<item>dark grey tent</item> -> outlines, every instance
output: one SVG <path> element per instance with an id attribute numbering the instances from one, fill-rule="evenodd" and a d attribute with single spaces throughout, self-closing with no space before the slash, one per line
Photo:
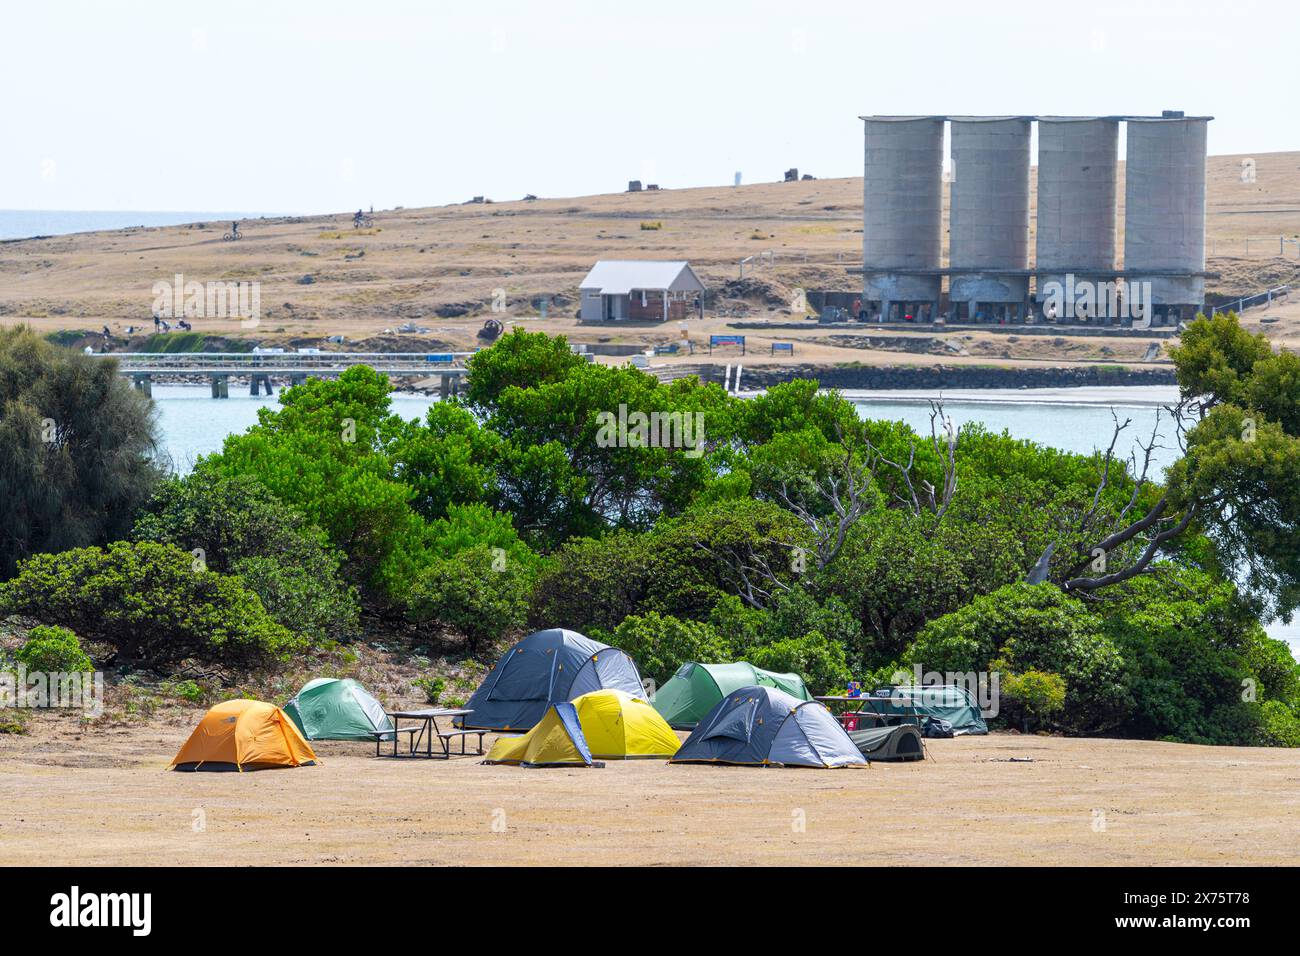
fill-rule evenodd
<path id="1" fill-rule="evenodd" d="M 465 705 L 474 712 L 455 722 L 459 727 L 495 730 L 529 730 L 539 722 L 553 703 L 569 701 L 588 692 L 604 689 L 620 690 L 641 699 L 645 693 L 636 665 L 626 653 L 572 631 L 558 628 L 535 632 L 524 638 L 501 657 L 492 671 Z"/>
<path id="2" fill-rule="evenodd" d="M 701 720 L 670 762 L 675 763 L 711 763 L 768 766 L 799 766 L 823 768 L 866 765 L 866 761 L 835 718 L 819 702 L 801 700 L 776 688 L 754 685 L 734 691 L 717 703 Z"/>
<path id="3" fill-rule="evenodd" d="M 921 734 L 913 723 L 894 726 L 883 726 L 848 732 L 848 736 L 866 759 L 870 762 L 893 761 L 911 761 L 924 759 L 924 751 Z"/>

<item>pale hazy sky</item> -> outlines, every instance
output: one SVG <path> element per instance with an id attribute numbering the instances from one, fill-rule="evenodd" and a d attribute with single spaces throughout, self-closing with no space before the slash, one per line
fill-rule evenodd
<path id="1" fill-rule="evenodd" d="M 1296 0 L 1102 0 L 1090 3 L 904 0 L 887 2 L 580 2 L 257 2 L 18 2 L 6 0 L 0 10 L 0 208 L 321 212 L 452 203 L 481 193 L 497 200 L 619 191 L 633 178 L 678 187 L 776 179 L 789 165 L 822 177 L 861 174 L 861 113 L 1073 114 L 1157 113 L 1167 108 L 1218 117 L 1210 127 L 1210 153 L 1245 153 L 1300 149 L 1296 62 L 1300 15 Z"/>

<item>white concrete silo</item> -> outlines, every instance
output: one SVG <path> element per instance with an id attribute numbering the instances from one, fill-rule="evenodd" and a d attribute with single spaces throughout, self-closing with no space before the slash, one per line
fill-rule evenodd
<path id="1" fill-rule="evenodd" d="M 1029 203 L 1030 148 L 1032 117 L 964 117 L 951 120 L 951 144 L 953 167 L 949 221 L 950 299 L 955 303 L 967 303 L 969 319 L 985 308 L 990 319 L 995 311 L 1019 316 L 1028 297 Z"/>
<path id="2" fill-rule="evenodd" d="M 1149 273 L 1153 301 L 1158 309 L 1163 306 L 1200 306 L 1204 300 L 1205 277 L 1191 274 L 1205 271 L 1206 163 L 1208 117 L 1130 118 L 1127 125 L 1124 248 L 1124 268 L 1131 282 L 1141 278 L 1140 273 Z"/>
<path id="3" fill-rule="evenodd" d="M 1036 239 L 1037 299 L 1045 299 L 1044 289 L 1053 282 L 1067 288 L 1070 273 L 1077 282 L 1108 283 L 1115 268 L 1118 182 L 1118 120 L 1105 118 L 1039 117 L 1038 128 L 1037 234 Z"/>
<path id="4" fill-rule="evenodd" d="M 910 304 L 929 303 L 933 315 L 937 309 L 941 288 L 944 117 L 864 117 L 863 301 L 878 304 L 887 318 L 893 303 L 905 308 Z"/>

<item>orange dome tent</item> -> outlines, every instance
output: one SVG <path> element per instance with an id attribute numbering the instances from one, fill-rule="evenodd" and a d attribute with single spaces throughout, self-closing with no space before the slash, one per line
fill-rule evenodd
<path id="1" fill-rule="evenodd" d="M 178 770 L 239 770 L 272 767 L 296 767 L 317 762 L 314 751 L 284 711 L 274 705 L 249 699 L 238 699 L 217 704 L 210 709 L 174 758 L 171 765 Z"/>

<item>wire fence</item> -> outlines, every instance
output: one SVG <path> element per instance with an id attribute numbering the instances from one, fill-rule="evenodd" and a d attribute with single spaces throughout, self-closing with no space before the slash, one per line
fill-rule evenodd
<path id="1" fill-rule="evenodd" d="M 1259 237 L 1243 237 L 1227 239 L 1215 238 L 1207 240 L 1207 254 L 1211 257 L 1219 257 L 1272 258 L 1276 257 L 1293 258 L 1300 261 L 1300 237 L 1276 236 L 1263 236 Z"/>
<path id="2" fill-rule="evenodd" d="M 740 279 L 744 279 L 747 274 L 754 274 L 760 270 L 773 268 L 779 263 L 786 265 L 796 264 L 803 265 L 807 264 L 848 267 L 861 265 L 861 252 L 811 253 L 786 250 L 778 253 L 774 249 L 742 258 L 738 263 Z"/>

